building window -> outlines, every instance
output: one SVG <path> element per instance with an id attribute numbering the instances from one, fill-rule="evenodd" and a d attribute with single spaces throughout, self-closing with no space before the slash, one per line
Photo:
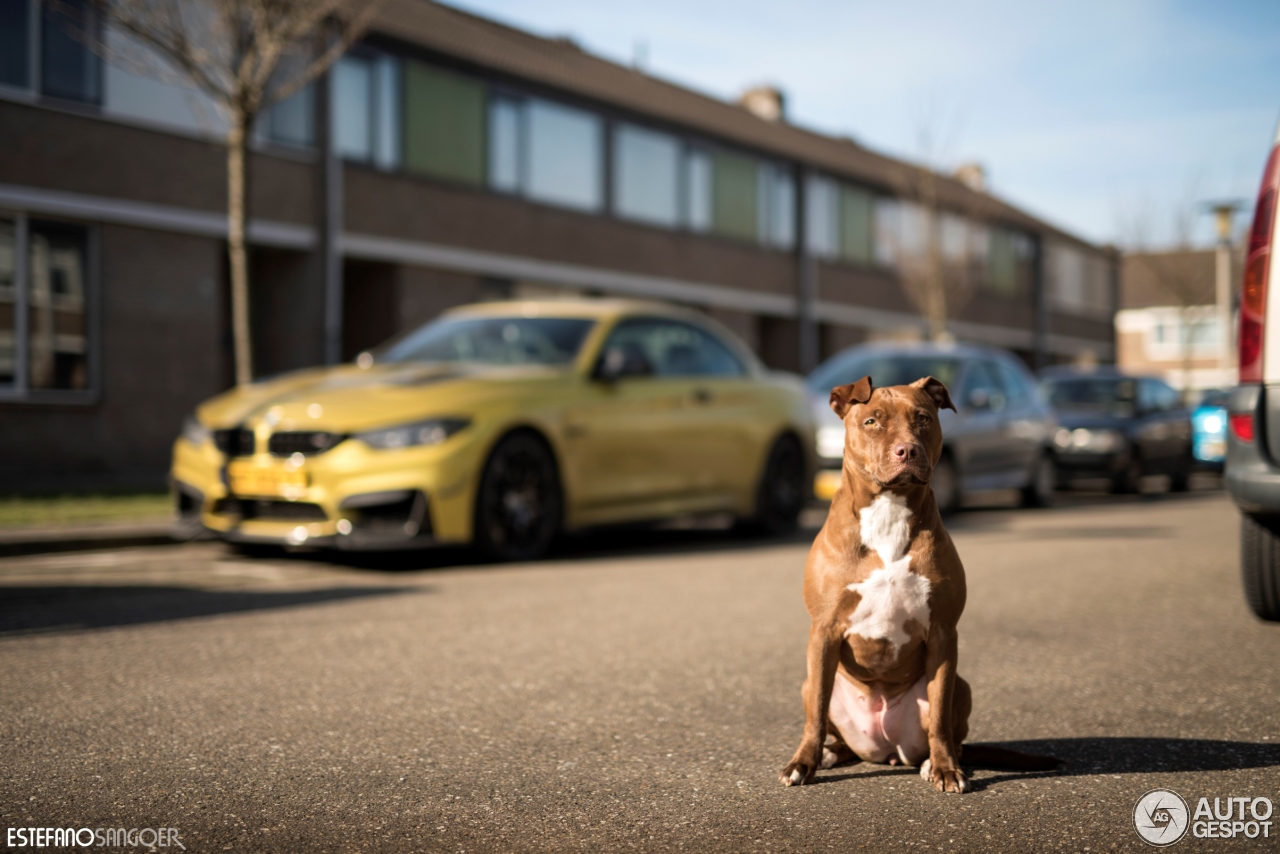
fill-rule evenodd
<path id="1" fill-rule="evenodd" d="M 11 388 L 14 384 L 16 374 L 17 342 L 17 274 L 16 229 L 14 221 L 0 220 L 0 388 Z"/>
<path id="2" fill-rule="evenodd" d="M 826 259 L 833 258 L 838 254 L 839 240 L 838 224 L 839 220 L 838 201 L 838 185 L 831 178 L 815 175 L 808 178 L 806 185 L 805 214 L 806 248 L 814 256 Z"/>
<path id="3" fill-rule="evenodd" d="M 47 4 L 43 6 L 41 26 L 41 87 L 44 95 L 95 104 L 101 103 L 101 61 L 87 46 L 86 41 L 100 39 L 101 29 L 89 3 L 84 0 L 64 0 L 57 9 Z"/>
<path id="4" fill-rule="evenodd" d="M 520 193 L 524 186 L 521 151 L 522 129 L 522 112 L 520 102 L 513 98 L 497 96 L 490 99 L 488 133 L 488 169 L 489 187 L 500 192 Z"/>
<path id="5" fill-rule="evenodd" d="M 1050 300 L 1054 307 L 1067 312 L 1086 315 L 1107 316 L 1111 310 L 1111 291 L 1107 265 L 1104 258 L 1081 248 L 1057 240 L 1048 242 L 1046 253 L 1046 289 Z"/>
<path id="6" fill-rule="evenodd" d="M 722 236 L 753 241 L 757 239 L 759 227 L 758 196 L 758 168 L 754 158 L 721 150 L 712 154 L 712 230 Z"/>
<path id="7" fill-rule="evenodd" d="M 314 88 L 307 86 L 287 99 L 271 106 L 264 116 L 264 135 L 273 143 L 299 147 L 308 147 L 314 144 Z"/>
<path id="8" fill-rule="evenodd" d="M 551 204 L 591 211 L 601 210 L 603 200 L 603 136 L 601 119 L 587 112 L 531 98 L 526 105 L 528 182 L 527 191 L 530 198 Z"/>
<path id="9" fill-rule="evenodd" d="M 588 211 L 601 211 L 604 202 L 603 181 L 604 143 L 603 122 L 591 113 L 538 99 L 495 94 L 488 103 L 488 137 L 485 152 L 488 170 L 488 186 L 496 191 L 520 195 L 548 204 Z"/>
<path id="10" fill-rule="evenodd" d="M 478 81 L 417 62 L 408 62 L 405 67 L 404 162 L 407 170 L 421 175 L 481 186 L 485 178 L 485 88 Z"/>
<path id="11" fill-rule="evenodd" d="M 701 149 L 693 148 L 687 150 L 685 161 L 685 225 L 692 231 L 702 233 L 711 230 L 713 218 L 713 162 L 709 153 Z"/>
<path id="12" fill-rule="evenodd" d="M 765 161 L 758 164 L 758 238 L 764 244 L 775 248 L 790 249 L 795 243 L 795 184 L 790 170 L 779 164 Z"/>
<path id="13" fill-rule="evenodd" d="M 656 225 L 676 227 L 680 220 L 680 169 L 681 147 L 679 140 L 672 136 L 626 124 L 618 124 L 613 132 L 613 195 L 615 212 L 622 217 Z"/>
<path id="14" fill-rule="evenodd" d="M 399 62 L 393 57 L 382 54 L 351 53 L 334 65 L 332 80 L 333 114 L 333 144 L 338 155 L 346 159 L 372 163 L 383 169 L 395 169 L 399 164 Z"/>
<path id="15" fill-rule="evenodd" d="M 27 89 L 30 85 L 30 0 L 0 0 L 0 84 Z"/>
<path id="16" fill-rule="evenodd" d="M 50 393 L 87 391 L 90 387 L 88 313 L 88 237 L 85 228 L 45 222 L 8 219 L 0 221 L 0 393 L 7 397 L 46 398 Z"/>

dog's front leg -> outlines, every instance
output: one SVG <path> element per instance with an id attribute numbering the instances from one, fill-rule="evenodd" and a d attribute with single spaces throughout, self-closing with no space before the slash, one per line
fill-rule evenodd
<path id="1" fill-rule="evenodd" d="M 807 650 L 807 676 L 802 689 L 802 696 L 805 713 L 805 725 L 800 746 L 780 776 L 781 783 L 789 786 L 809 783 L 821 764 L 828 713 L 839 656 L 840 635 L 828 624 L 815 621 L 811 629 Z"/>
<path id="2" fill-rule="evenodd" d="M 921 769 L 921 776 L 933 784 L 938 791 L 960 793 L 969 791 L 969 784 L 960 767 L 953 729 L 952 708 L 955 686 L 958 652 L 955 626 L 935 624 L 931 629 L 927 643 L 926 671 L 929 676 L 927 691 L 929 706 L 928 736 L 930 756 Z"/>

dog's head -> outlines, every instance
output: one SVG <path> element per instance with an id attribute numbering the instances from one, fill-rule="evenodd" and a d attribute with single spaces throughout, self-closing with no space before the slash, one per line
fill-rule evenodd
<path id="1" fill-rule="evenodd" d="M 945 385 L 934 377 L 925 377 L 908 385 L 874 388 L 871 377 L 867 376 L 853 383 L 833 388 L 829 404 L 845 423 L 845 443 L 844 464 L 858 476 L 871 479 L 882 487 L 907 487 L 927 484 L 942 451 L 943 439 L 938 417 L 939 411 L 945 408 L 955 410 Z"/>

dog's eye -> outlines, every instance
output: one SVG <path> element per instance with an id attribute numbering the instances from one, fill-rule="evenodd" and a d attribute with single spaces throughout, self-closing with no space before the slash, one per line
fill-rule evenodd
<path id="1" fill-rule="evenodd" d="M 917 421 L 921 424 L 928 424 L 932 420 L 928 414 L 924 413 L 919 413 L 917 416 Z"/>
<path id="2" fill-rule="evenodd" d="M 873 425 L 876 423 L 874 418 L 869 418 L 864 421 L 864 426 L 868 426 Z"/>

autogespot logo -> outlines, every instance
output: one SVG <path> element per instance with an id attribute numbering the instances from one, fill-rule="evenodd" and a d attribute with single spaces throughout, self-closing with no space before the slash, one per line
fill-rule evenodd
<path id="1" fill-rule="evenodd" d="M 1162 847 L 1176 843 L 1186 834 L 1188 827 L 1189 812 L 1186 802 L 1176 793 L 1166 789 L 1153 789 L 1144 794 L 1136 803 L 1133 814 L 1134 827 L 1141 838 L 1149 844 Z"/>
<path id="2" fill-rule="evenodd" d="M 1186 801 L 1175 792 L 1165 789 L 1153 789 L 1142 796 L 1135 806 L 1133 816 L 1134 827 L 1143 840 L 1154 846 L 1167 846 L 1177 842 L 1189 831 L 1195 839 L 1234 839 L 1241 836 L 1251 839 L 1270 839 L 1274 806 L 1268 797 L 1215 797 L 1211 804 L 1208 797 L 1199 797 L 1194 814 L 1190 813 Z"/>

